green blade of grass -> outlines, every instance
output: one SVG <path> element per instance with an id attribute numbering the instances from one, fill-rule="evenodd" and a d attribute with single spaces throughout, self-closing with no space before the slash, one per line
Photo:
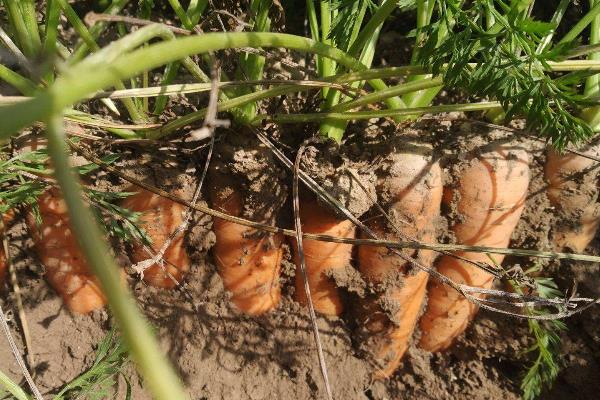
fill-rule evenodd
<path id="1" fill-rule="evenodd" d="M 19 385 L 14 382 L 6 375 L 0 370 L 0 385 L 2 386 L 18 400 L 31 400 L 31 398 Z"/>
<path id="2" fill-rule="evenodd" d="M 83 201 L 81 188 L 77 178 L 69 164 L 62 123 L 61 115 L 52 115 L 46 123 L 47 129 L 48 151 L 55 169 L 55 175 L 68 208 L 70 220 L 76 237 L 90 267 L 99 280 L 122 334 L 125 342 L 138 368 L 145 380 L 145 385 L 156 399 L 163 400 L 171 399 L 183 400 L 188 398 L 179 379 L 164 356 L 146 321 L 139 311 L 134 299 L 121 281 L 119 270 L 106 244 L 102 233 L 95 222 L 92 214 Z"/>

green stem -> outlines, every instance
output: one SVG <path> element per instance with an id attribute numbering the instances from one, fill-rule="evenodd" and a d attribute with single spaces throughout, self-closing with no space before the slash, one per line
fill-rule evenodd
<path id="1" fill-rule="evenodd" d="M 190 0 L 187 12 L 192 25 L 194 28 L 198 24 L 201 17 L 208 4 L 208 0 Z"/>
<path id="2" fill-rule="evenodd" d="M 439 86 L 443 83 L 443 77 L 437 77 L 430 80 L 420 80 L 406 83 L 391 87 L 362 96 L 355 100 L 338 104 L 330 109 L 331 112 L 340 112 L 349 110 L 360 107 L 364 105 L 373 104 L 395 96 L 399 96 L 404 94 Z"/>
<path id="3" fill-rule="evenodd" d="M 41 42 L 37 20 L 37 15 L 35 7 L 35 0 L 21 0 L 21 7 L 23 19 L 27 30 L 33 47 L 34 55 L 38 55 L 42 47 Z"/>
<path id="4" fill-rule="evenodd" d="M 366 120 L 373 118 L 382 118 L 399 116 L 420 115 L 430 113 L 460 112 L 489 110 L 500 106 L 500 102 L 488 102 L 456 104 L 422 107 L 408 108 L 396 110 L 385 110 L 337 113 L 327 112 L 321 113 L 289 114 L 259 115 L 254 119 L 253 124 L 259 124 L 264 121 L 279 123 L 301 123 L 320 122 L 328 119 L 342 121 Z"/>
<path id="5" fill-rule="evenodd" d="M 569 43 L 577 39 L 580 34 L 600 13 L 600 3 L 596 3 L 569 31 L 560 41 L 559 44 Z"/>
<path id="6" fill-rule="evenodd" d="M 376 11 L 359 34 L 348 51 L 348 54 L 357 57 L 360 53 L 364 46 L 374 34 L 376 30 L 380 27 L 397 6 L 398 0 L 386 0 Z"/>
<path id="7" fill-rule="evenodd" d="M 340 50 L 304 37 L 287 34 L 264 32 L 226 33 L 211 33 L 175 39 L 167 42 L 156 43 L 132 52 L 115 59 L 111 57 L 115 48 L 119 48 L 127 38 L 148 29 L 154 29 L 154 25 L 143 28 L 112 44 L 88 59 L 72 67 L 68 74 L 61 75 L 48 90 L 30 101 L 0 108 L 0 120 L 7 122 L 0 125 L 0 136 L 10 135 L 33 121 L 42 120 L 84 98 L 90 94 L 148 70 L 195 54 L 240 47 L 281 47 L 318 54 L 334 59 L 349 69 L 361 71 L 367 69 L 362 63 Z M 376 89 L 384 85 L 382 81 L 371 80 L 369 84 Z"/>
<path id="8" fill-rule="evenodd" d="M 89 53 L 90 49 L 86 43 L 80 40 L 77 45 L 70 58 L 67 62 L 71 65 L 76 63 L 85 57 Z M 115 15 L 119 13 L 127 4 L 130 0 L 113 0 L 111 4 L 103 13 L 111 15 Z M 93 39 L 97 40 L 104 31 L 108 24 L 107 22 L 97 22 L 94 26 L 89 29 L 89 31 Z"/>
<path id="9" fill-rule="evenodd" d="M 68 20 L 85 44 L 92 52 L 96 52 L 100 50 L 100 48 L 97 44 L 93 36 L 79 17 L 75 11 L 67 1 L 68 0 L 56 0 L 63 11 Z M 133 122 L 140 123 L 145 123 L 149 121 L 147 115 L 138 107 L 133 99 L 125 99 L 121 100 Z M 125 89 L 125 85 L 120 81 L 115 83 L 115 87 L 118 89 Z"/>
<path id="10" fill-rule="evenodd" d="M 562 0 L 557 7 L 550 22 L 558 27 L 568 7 L 572 0 Z M 555 30 L 553 30 L 544 37 L 539 44 L 536 50 L 536 54 L 541 54 L 548 46 L 551 42 L 555 32 Z"/>
<path id="11" fill-rule="evenodd" d="M 58 27 L 60 18 L 60 7 L 57 2 L 57 0 L 48 0 L 46 7 L 46 11 L 45 34 L 43 46 L 43 56 L 54 61 L 57 55 L 58 31 Z M 53 65 L 45 76 L 45 82 L 52 83 L 54 79 Z"/>
<path id="12" fill-rule="evenodd" d="M 31 398 L 19 385 L 14 382 L 6 375 L 0 370 L 0 385 L 6 389 L 10 393 L 18 400 L 31 400 Z"/>
<path id="13" fill-rule="evenodd" d="M 189 30 L 193 30 L 194 26 L 187 13 L 178 0 L 169 0 L 169 3 L 176 14 L 185 28 Z"/>
<path id="14" fill-rule="evenodd" d="M 332 20 L 331 11 L 329 5 L 330 0 L 320 0 L 321 42 L 327 45 L 331 45 L 333 41 L 329 38 L 331 31 L 331 24 Z M 326 58 L 321 58 L 319 74 L 319 77 L 325 77 L 335 75 L 336 71 L 336 63 L 332 59 L 324 57 Z M 328 88 L 324 88 L 322 91 L 323 98 L 327 98 L 329 92 Z"/>
<path id="15" fill-rule="evenodd" d="M 0 80 L 4 81 L 13 87 L 26 96 L 33 96 L 37 88 L 33 82 L 17 73 L 13 71 L 1 64 L 0 65 Z"/>
<path id="16" fill-rule="evenodd" d="M 36 54 L 34 43 L 24 19 L 19 1 L 15 0 L 4 0 L 4 2 L 11 26 L 16 36 L 24 55 L 28 58 L 34 58 Z"/>
<path id="17" fill-rule="evenodd" d="M 592 106 L 594 107 L 589 107 L 583 110 L 580 117 L 587 122 L 593 130 L 598 130 L 600 123 L 600 106 Z M 584 91 L 584 95 L 589 97 L 596 95 L 600 92 L 600 75 L 598 74 L 589 77 L 586 81 Z M 600 42 L 600 16 L 596 16 L 591 23 L 590 28 L 590 34 L 589 45 L 594 46 Z M 588 59 L 596 61 L 600 60 L 600 53 L 593 53 L 588 56 Z M 600 1 L 596 0 L 590 0 L 590 7 L 592 10 L 595 6 L 600 4 Z"/>
<path id="18" fill-rule="evenodd" d="M 103 235 L 96 222 L 92 213 L 82 200 L 83 196 L 77 177 L 70 167 L 62 124 L 62 117 L 54 115 L 47 120 L 48 153 L 55 168 L 55 175 L 68 209 L 70 219 L 75 235 L 91 269 L 100 282 L 132 358 L 136 361 L 137 367 L 144 379 L 145 385 L 156 399 L 170 399 L 183 400 L 188 398 L 179 379 L 164 356 L 146 321 L 139 311 L 134 299 L 122 283 L 118 267 L 112 257 Z"/>

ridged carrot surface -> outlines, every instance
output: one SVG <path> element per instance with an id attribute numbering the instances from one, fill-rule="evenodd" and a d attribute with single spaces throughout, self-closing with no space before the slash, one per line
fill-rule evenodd
<path id="1" fill-rule="evenodd" d="M 339 289 L 331 276 L 336 270 L 343 271 L 350 263 L 353 245 L 312 240 L 303 240 L 303 248 L 305 256 L 305 265 L 314 309 L 318 312 L 328 315 L 340 315 L 344 309 L 340 296 Z M 351 221 L 339 218 L 331 211 L 324 206 L 319 204 L 315 198 L 306 196 L 300 203 L 300 216 L 303 233 L 322 234 L 341 237 L 351 238 L 355 237 L 355 227 Z M 296 265 L 296 284 L 295 299 L 304 305 L 307 301 L 303 278 L 299 268 L 299 259 L 295 240 L 290 240 L 294 253 Z"/>
<path id="2" fill-rule="evenodd" d="M 545 169 L 545 176 L 549 184 L 547 194 L 551 204 L 560 210 L 558 222 L 553 231 L 553 241 L 559 251 L 569 249 L 579 253 L 584 251 L 595 235 L 600 224 L 600 207 L 598 195 L 598 162 L 572 153 L 560 154 L 551 148 L 547 153 Z M 583 149 L 584 153 L 596 157 L 600 156 L 600 144 Z"/>
<path id="3" fill-rule="evenodd" d="M 379 379 L 389 377 L 398 366 L 409 344 L 424 302 L 428 277 L 428 273 L 413 267 L 399 256 L 384 247 L 362 246 L 358 249 L 359 268 L 364 278 L 370 283 L 387 285 L 385 291 L 380 295 L 367 298 L 362 301 L 362 314 L 360 318 L 370 337 L 364 345 L 371 354 L 375 362 L 374 378 Z M 434 242 L 436 218 L 439 216 L 442 192 L 441 170 L 439 164 L 432 162 L 430 157 L 425 154 L 411 153 L 401 153 L 396 155 L 392 169 L 392 175 L 381 180 L 380 187 L 391 195 L 388 212 L 395 220 L 401 234 L 405 235 L 404 239 L 380 217 L 366 223 L 379 237 L 394 240 L 404 240 L 407 236 L 426 243 Z M 435 253 L 428 250 L 404 253 L 413 258 L 431 268 Z"/>
<path id="4" fill-rule="evenodd" d="M 243 312 L 250 315 L 259 315 L 274 309 L 279 303 L 281 296 L 281 289 L 279 280 L 283 251 L 281 247 L 283 237 L 279 234 L 265 236 L 257 230 L 225 220 L 216 217 L 213 224 L 213 230 L 216 236 L 216 243 L 213 249 L 213 254 L 221 277 L 225 287 L 232 295 L 232 302 Z M 239 191 L 211 190 L 212 205 L 217 210 L 233 216 L 240 216 L 242 212 L 242 199 Z"/>
<path id="5" fill-rule="evenodd" d="M 137 187 L 129 190 L 137 193 L 123 200 L 122 206 L 136 212 L 141 212 L 139 223 L 151 241 L 151 247 L 155 253 L 161 249 L 169 237 L 182 223 L 186 207 L 171 200 Z M 173 288 L 183 280 L 190 268 L 190 261 L 185 249 L 184 235 L 180 234 L 167 248 L 164 254 L 162 266 L 154 264 L 143 272 L 144 280 L 152 286 L 164 288 Z M 153 257 L 146 251 L 142 243 L 134 243 L 133 252 L 130 256 L 132 262 L 137 263 Z"/>
<path id="6" fill-rule="evenodd" d="M 34 239 L 36 252 L 45 267 L 46 278 L 55 291 L 62 297 L 66 305 L 72 312 L 84 314 L 96 309 L 104 308 L 107 299 L 102 292 L 97 280 L 92 274 L 77 243 L 70 226 L 66 205 L 57 189 L 51 187 L 38 198 L 39 210 L 42 220 L 41 226 L 38 227 L 30 212 L 27 218 L 29 227 Z"/>
<path id="7" fill-rule="evenodd" d="M 450 188 L 445 194 L 445 199 L 449 200 L 456 194 L 458 216 L 451 228 L 458 244 L 476 245 L 503 248 L 508 246 L 512 233 L 518 222 L 524 207 L 529 183 L 529 160 L 527 152 L 523 148 L 512 147 L 508 145 L 499 145 L 471 158 L 459 177 L 456 192 Z M 440 351 L 450 346 L 455 338 L 465 330 L 478 308 L 453 289 L 435 281 L 430 288 L 427 309 L 420 322 L 422 334 L 419 346 L 430 351 Z M 492 275 L 464 261 L 445 255 L 438 260 L 437 270 L 457 283 L 482 288 L 490 288 L 493 282 Z M 456 252 L 455 254 L 476 262 L 491 263 L 486 253 Z M 504 257 L 500 255 L 494 255 L 495 262 L 501 263 Z"/>

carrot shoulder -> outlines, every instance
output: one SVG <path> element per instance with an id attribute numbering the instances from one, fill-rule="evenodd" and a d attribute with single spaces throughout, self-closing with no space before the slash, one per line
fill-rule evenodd
<path id="1" fill-rule="evenodd" d="M 279 303 L 281 296 L 281 291 L 279 279 L 283 251 L 281 247 L 282 241 L 282 235 L 278 234 L 265 236 L 255 229 L 241 225 L 219 218 L 215 218 L 213 225 L 216 241 L 213 251 L 219 274 L 223 280 L 225 288 L 232 293 L 232 301 L 242 312 L 252 315 L 259 315 L 274 309 Z M 233 216 L 240 216 L 242 212 L 242 199 L 239 191 L 213 188 L 211 192 L 212 206 L 217 210 Z"/>
<path id="2" fill-rule="evenodd" d="M 38 200 L 42 222 L 40 226 L 37 225 L 31 213 L 27 216 L 27 221 L 34 240 L 36 252 L 45 267 L 47 280 L 54 289 L 62 298 L 70 311 L 84 314 L 96 309 L 103 308 L 106 303 L 106 298 L 102 292 L 97 280 L 92 274 L 79 247 L 71 229 L 66 206 L 60 195 L 58 189 L 52 188 L 43 193 Z"/>
<path id="3" fill-rule="evenodd" d="M 579 252 L 583 251 L 594 237 L 600 223 L 600 207 L 598 195 L 598 162 L 575 154 L 560 154 L 552 149 L 548 149 L 545 170 L 545 176 L 549 184 L 547 194 L 551 204 L 559 210 L 558 216 L 559 220 L 553 231 L 553 242 L 559 250 L 566 248 Z M 598 157 L 600 153 L 600 145 L 596 144 L 583 149 L 585 154 Z"/>
<path id="4" fill-rule="evenodd" d="M 122 206 L 136 212 L 141 212 L 140 224 L 151 241 L 151 247 L 154 254 L 149 254 L 141 243 L 135 243 L 130 257 L 132 262 L 137 263 L 149 259 L 162 248 L 170 235 L 181 225 L 186 207 L 182 205 L 164 197 L 140 188 L 132 188 L 136 193 L 123 201 Z M 190 261 L 185 249 L 184 238 L 182 234 L 173 240 L 164 253 L 162 266 L 154 264 L 144 271 L 143 276 L 145 281 L 152 286 L 164 288 L 173 288 L 181 282 L 190 268 Z"/>
<path id="5" fill-rule="evenodd" d="M 460 176 L 456 192 L 449 190 L 445 194 L 446 200 L 457 195 L 457 212 L 460 216 L 451 228 L 459 244 L 463 244 L 505 248 L 509 243 L 513 231 L 520 218 L 525 202 L 529 181 L 529 160 L 526 150 L 498 145 L 475 157 L 471 158 Z M 478 308 L 452 288 L 436 282 L 430 287 L 428 307 L 420 323 L 422 334 L 419 346 L 430 351 L 438 351 L 449 347 L 454 339 L 463 332 Z M 437 270 L 457 283 L 482 288 L 490 288 L 493 282 L 493 276 L 471 264 L 444 254 L 437 263 Z M 491 263 L 486 253 L 457 252 L 455 254 L 474 262 Z M 501 263 L 504 256 L 494 255 L 495 262 Z"/>
<path id="6" fill-rule="evenodd" d="M 358 250 L 359 269 L 366 280 L 373 284 L 383 286 L 382 293 L 361 300 L 359 320 L 366 330 L 368 337 L 364 345 L 376 364 L 373 378 L 378 379 L 389 377 L 398 366 L 407 348 L 418 318 L 423 306 L 428 278 L 427 272 L 416 269 L 396 254 L 383 247 L 361 246 Z M 371 220 L 367 224 L 379 237 L 391 240 L 402 240 L 402 236 L 429 243 L 435 240 L 435 220 L 439 215 L 442 192 L 441 170 L 439 164 L 432 162 L 427 155 L 416 152 L 396 154 L 394 165 L 390 170 L 396 172 L 382 179 L 378 190 L 384 190 L 390 195 L 389 212 L 401 232 L 397 232 L 384 222 L 383 217 Z M 430 268 L 436 253 L 428 250 L 416 252 L 405 252 L 406 256 L 414 258 Z"/>
<path id="7" fill-rule="evenodd" d="M 344 270 L 350 263 L 353 245 L 313 240 L 303 240 L 303 247 L 305 258 L 305 265 L 314 309 L 318 312 L 328 315 L 339 315 L 344 311 L 339 290 L 331 276 L 337 271 Z M 351 238 L 355 237 L 355 227 L 351 221 L 338 218 L 334 213 L 318 203 L 314 197 L 306 197 L 300 203 L 300 216 L 303 233 L 323 234 L 340 237 Z M 305 305 L 307 301 L 303 277 L 299 269 L 299 257 L 297 253 L 296 240 L 291 241 L 294 252 L 296 267 L 296 281 L 295 299 Z"/>

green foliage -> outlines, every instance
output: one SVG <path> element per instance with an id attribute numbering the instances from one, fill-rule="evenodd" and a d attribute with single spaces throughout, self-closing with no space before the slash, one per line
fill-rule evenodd
<path id="1" fill-rule="evenodd" d="M 549 137 L 558 149 L 570 143 L 578 143 L 592 135 L 592 130 L 584 121 L 574 115 L 574 111 L 590 104 L 578 91 L 578 86 L 582 81 L 553 79 L 547 72 L 549 62 L 566 58 L 576 43 L 564 43 L 536 52 L 537 48 L 545 36 L 553 32 L 555 24 L 533 20 L 524 11 L 524 2 L 511 2 L 509 6 L 501 0 L 482 0 L 469 2 L 470 6 L 463 8 L 460 0 L 437 1 L 438 21 L 422 28 L 427 38 L 417 55 L 418 62 L 435 73 L 443 75 L 446 86 L 465 89 L 470 93 L 485 97 L 495 97 L 502 105 L 509 119 L 514 116 L 524 116 L 530 129 Z M 448 33 L 444 40 L 439 39 Z"/>
<path id="2" fill-rule="evenodd" d="M 371 0 L 339 0 L 332 3 L 331 8 L 335 17 L 332 19 L 331 28 L 328 37 L 336 47 L 346 51 L 349 49 L 358 34 L 367 11 L 373 12 L 378 6 Z"/>
<path id="3" fill-rule="evenodd" d="M 150 239 L 144 230 L 138 226 L 139 220 L 142 214 L 141 212 L 134 212 L 126 208 L 118 206 L 117 203 L 135 193 L 132 192 L 109 192 L 93 190 L 88 188 L 86 194 L 93 205 L 98 220 L 109 234 L 125 241 L 135 240 L 146 244 L 150 244 Z"/>
<path id="4" fill-rule="evenodd" d="M 4 152 L 0 154 L 0 214 L 3 214 L 19 206 L 31 206 L 32 211 L 37 221 L 41 222 L 37 205 L 37 198 L 46 189 L 46 184 L 42 181 L 29 178 L 24 175 L 23 172 L 36 173 L 42 175 L 46 173 L 46 164 L 48 157 L 46 150 L 36 150 L 19 154 L 12 158 L 8 158 L 8 154 Z"/>
<path id="5" fill-rule="evenodd" d="M 125 399 L 131 399 L 131 387 L 128 377 L 122 372 L 129 362 L 128 358 L 127 349 L 114 329 L 107 334 L 99 344 L 96 353 L 96 357 L 91 367 L 69 383 L 65 385 L 53 400 L 73 399 L 85 399 L 96 400 L 110 398 L 111 391 L 117 381 L 119 375 L 123 377 L 127 386 L 126 395 Z"/>
<path id="6" fill-rule="evenodd" d="M 560 356 L 560 332 L 567 329 L 566 324 L 559 320 L 540 320 L 528 319 L 529 330 L 534 341 L 532 345 L 525 351 L 524 355 L 533 355 L 533 361 L 529 366 L 522 379 L 520 387 L 523 392 L 523 400 L 532 400 L 538 397 L 545 387 L 550 387 L 555 380 L 560 370 L 559 358 Z M 533 280 L 536 292 L 541 297 L 550 299 L 563 296 L 556 284 L 551 278 L 543 277 L 535 277 Z M 544 310 L 540 311 L 528 310 L 533 315 L 544 315 Z M 525 272 L 528 273 L 540 271 L 540 266 L 536 266 Z"/>

